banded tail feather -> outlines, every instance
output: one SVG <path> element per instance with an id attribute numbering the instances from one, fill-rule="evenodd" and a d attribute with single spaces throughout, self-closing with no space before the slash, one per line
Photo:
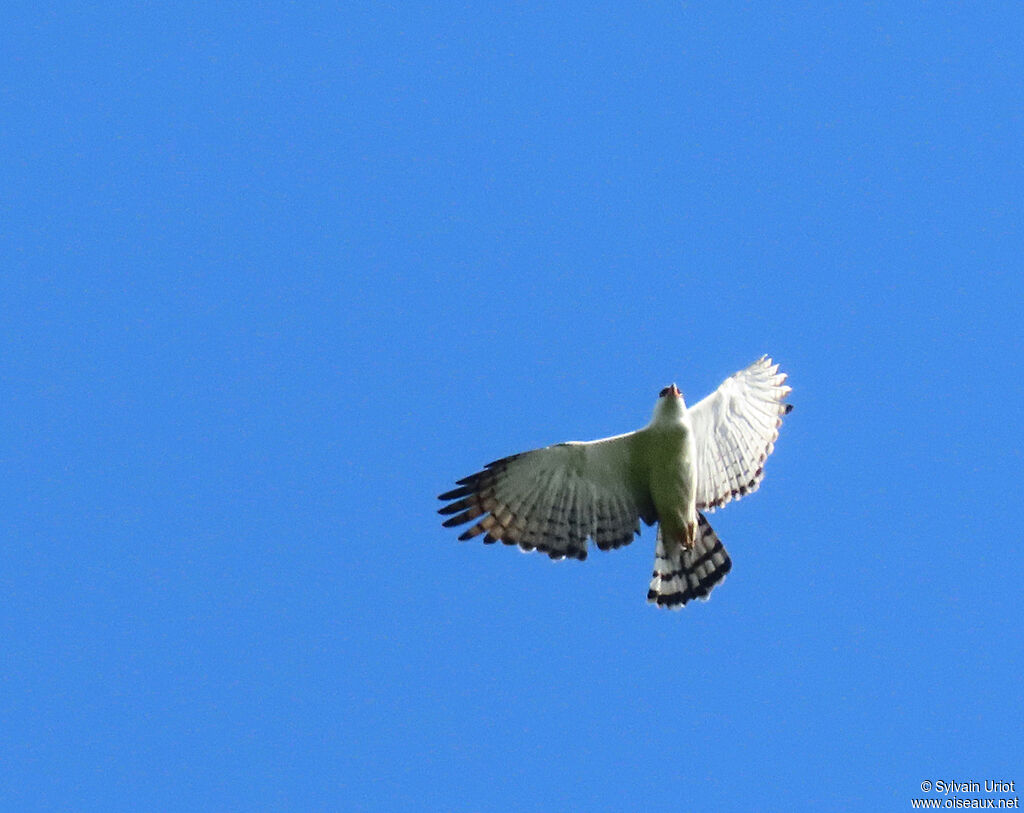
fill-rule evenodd
<path id="1" fill-rule="evenodd" d="M 655 565 L 648 594 L 648 601 L 662 607 L 678 609 L 694 598 L 707 600 L 712 589 L 723 580 L 731 568 L 731 561 L 722 543 L 703 514 L 698 512 L 698 523 L 695 546 L 691 549 L 685 549 L 679 545 L 674 545 L 671 552 L 666 551 L 660 527 L 658 532 Z"/>

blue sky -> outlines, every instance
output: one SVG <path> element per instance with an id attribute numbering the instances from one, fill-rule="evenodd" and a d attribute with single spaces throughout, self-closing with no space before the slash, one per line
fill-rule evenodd
<path id="1" fill-rule="evenodd" d="M 1024 22 L 1017 3 L 415 4 L 20 5 L 9 10 L 0 38 L 0 258 L 2 537 L 0 800 L 9 809 L 255 810 L 905 809 L 925 778 L 1023 780 L 1021 697 L 1022 160 L 1024 156 Z M 606 436 L 646 424 L 659 389 L 675 380 L 692 401 L 765 352 L 790 374 L 794 403 L 759 492 L 711 517 L 735 564 L 710 601 L 670 614 L 645 604 L 655 534 L 581 564 L 463 542 L 439 524 L 436 495 L 490 459 L 558 441 Z"/>

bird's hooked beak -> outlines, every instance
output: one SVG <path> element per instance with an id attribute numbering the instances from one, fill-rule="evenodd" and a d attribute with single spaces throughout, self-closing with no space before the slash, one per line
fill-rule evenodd
<path id="1" fill-rule="evenodd" d="M 670 392 L 673 396 L 678 397 L 681 395 L 681 391 L 677 387 L 675 383 L 670 384 Z"/>

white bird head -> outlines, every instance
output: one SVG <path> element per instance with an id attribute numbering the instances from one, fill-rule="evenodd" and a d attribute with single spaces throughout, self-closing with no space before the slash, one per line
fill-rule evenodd
<path id="1" fill-rule="evenodd" d="M 683 397 L 677 385 L 673 383 L 660 391 L 658 401 L 656 402 L 653 419 L 655 422 L 666 421 L 675 422 L 686 411 L 686 405 Z"/>

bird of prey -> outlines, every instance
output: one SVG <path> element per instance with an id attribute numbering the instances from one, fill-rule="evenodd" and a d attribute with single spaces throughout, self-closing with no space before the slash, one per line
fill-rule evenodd
<path id="1" fill-rule="evenodd" d="M 688 408 L 674 383 L 660 391 L 651 422 L 637 431 L 589 442 L 560 443 L 496 460 L 477 473 L 457 481 L 458 487 L 439 496 L 448 503 L 440 509 L 446 528 L 476 520 L 459 538 L 464 541 L 484 533 L 484 543 L 500 542 L 546 553 L 553 559 L 586 559 L 588 538 L 604 551 L 629 544 L 640 531 L 639 520 L 658 525 L 655 563 L 647 601 L 669 608 L 680 608 L 693 598 L 705 599 L 731 568 L 730 558 L 702 512 L 710 512 L 757 489 L 783 417 L 793 406 L 783 402 L 791 390 L 771 359 L 765 356 L 724 381 L 715 392 Z"/>

